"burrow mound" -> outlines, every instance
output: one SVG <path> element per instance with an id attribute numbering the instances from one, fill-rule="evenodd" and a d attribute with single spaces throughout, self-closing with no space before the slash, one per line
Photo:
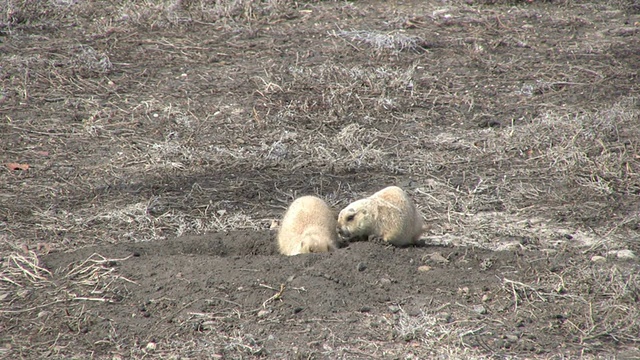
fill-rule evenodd
<path id="1" fill-rule="evenodd" d="M 563 342 L 568 352 L 586 348 L 595 350 L 626 345 L 634 341 L 608 342 L 609 335 L 581 338 L 572 324 L 585 324 L 597 305 L 588 299 L 601 298 L 609 289 L 601 285 L 607 280 L 611 285 L 629 275 L 638 264 L 624 264 L 625 272 L 614 262 L 595 264 L 572 250 L 544 252 L 516 251 L 494 252 L 477 248 L 430 246 L 397 248 L 369 242 L 355 242 L 330 254 L 308 254 L 288 257 L 277 254 L 274 232 L 236 231 L 178 238 L 164 241 L 89 247 L 70 253 L 53 253 L 43 258 L 46 267 L 59 274 L 96 254 L 111 261 L 103 263 L 127 281 L 109 289 L 115 293 L 109 306 L 86 304 L 98 319 L 109 319 L 110 327 L 92 325 L 86 330 L 98 341 L 116 331 L 122 339 L 136 339 L 140 343 L 185 337 L 236 336 L 240 333 L 251 335 L 259 348 L 270 354 L 291 355 L 290 351 L 316 354 L 318 344 L 328 340 L 399 341 L 401 345 L 414 340 L 425 342 L 437 335 L 452 339 L 484 351 L 511 353 L 545 353 Z M 608 312 L 603 327 L 623 321 L 626 312 Z M 638 325 L 628 319 L 627 331 Z M 607 313 L 605 304 L 595 312 Z M 613 271 L 617 271 L 621 279 L 614 279 Z M 298 343 L 294 350 L 285 344 Z M 424 350 L 414 346 L 417 355 Z M 442 334 L 431 334 L 441 328 Z"/>

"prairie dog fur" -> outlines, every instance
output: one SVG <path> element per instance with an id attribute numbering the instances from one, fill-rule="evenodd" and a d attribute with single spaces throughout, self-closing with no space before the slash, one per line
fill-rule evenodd
<path id="1" fill-rule="evenodd" d="M 281 254 L 290 256 L 305 253 L 329 252 L 335 250 L 337 246 L 337 224 L 334 212 L 330 208 L 323 199 L 313 196 L 303 196 L 293 201 L 285 213 L 281 222 L 277 237 L 279 251 Z"/>
<path id="2" fill-rule="evenodd" d="M 389 186 L 375 193 L 370 197 L 358 200 L 350 204 L 339 213 L 338 220 L 338 232 L 340 236 L 347 239 L 372 236 L 379 237 L 385 242 L 398 246 L 404 246 L 415 244 L 423 232 L 423 218 L 411 199 L 405 191 L 396 186 Z"/>

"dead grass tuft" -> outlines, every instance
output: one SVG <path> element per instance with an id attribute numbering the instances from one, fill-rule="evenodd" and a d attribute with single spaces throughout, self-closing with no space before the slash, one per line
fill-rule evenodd
<path id="1" fill-rule="evenodd" d="M 52 272 L 41 265 L 39 256 L 33 250 L 24 254 L 15 252 L 8 255 L 0 268 L 0 300 L 3 304 L 0 315 L 4 326 L 10 322 L 13 329 L 20 328 L 26 331 L 35 327 L 40 329 L 41 339 L 49 339 L 43 343 L 31 343 L 27 337 L 13 337 L 10 342 L 10 349 L 14 349 L 24 356 L 32 356 L 36 357 L 56 355 L 65 357 L 73 355 L 73 349 L 66 346 L 57 346 L 59 342 L 67 344 L 74 341 L 74 337 L 95 324 L 96 316 L 85 308 L 88 303 L 117 303 L 122 301 L 128 294 L 126 285 L 135 283 L 117 273 L 117 265 L 129 258 L 115 259 L 106 258 L 98 254 L 93 254 L 83 261 L 70 264 L 66 267 Z"/>
<path id="2" fill-rule="evenodd" d="M 421 38 L 417 36 L 410 36 L 401 31 L 396 31 L 385 33 L 375 31 L 363 30 L 352 30 L 350 31 L 340 31 L 334 34 L 334 36 L 340 37 L 356 43 L 362 43 L 370 46 L 375 50 L 411 51 L 418 52 L 423 50 L 426 42 Z"/>
<path id="3" fill-rule="evenodd" d="M 129 259 L 109 259 L 95 253 L 79 264 L 71 264 L 66 268 L 53 273 L 41 266 L 39 257 L 34 251 L 30 251 L 25 255 L 18 253 L 9 254 L 7 263 L 3 265 L 0 274 L 1 287 L 0 291 L 5 294 L 10 294 L 11 301 L 8 307 L 0 311 L 5 314 L 15 314 L 29 312 L 56 304 L 77 301 L 119 302 L 123 295 L 119 287 L 122 281 L 129 283 L 133 282 L 117 274 L 115 266 L 120 262 Z M 25 303 L 17 300 L 28 295 L 34 300 L 25 307 Z"/>
<path id="4" fill-rule="evenodd" d="M 539 306 L 555 307 L 561 304 L 563 309 L 572 309 L 557 314 L 551 331 L 559 333 L 569 338 L 578 336 L 580 344 L 595 349 L 610 341 L 636 343 L 640 341 L 639 333 L 640 329 L 639 312 L 637 304 L 640 299 L 640 278 L 637 274 L 637 266 L 633 265 L 623 268 L 618 265 L 569 265 L 559 271 L 546 274 L 540 274 L 537 281 L 529 283 L 502 278 L 504 295 L 511 299 L 511 309 L 514 316 L 531 316 Z"/>

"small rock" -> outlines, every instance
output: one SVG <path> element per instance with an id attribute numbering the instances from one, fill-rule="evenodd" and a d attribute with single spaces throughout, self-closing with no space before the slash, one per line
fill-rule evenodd
<path id="1" fill-rule="evenodd" d="M 37 318 L 40 318 L 47 317 L 52 313 L 49 311 L 43 310 L 45 311 L 41 311 L 37 314 Z"/>
<path id="2" fill-rule="evenodd" d="M 302 307 L 301 307 L 296 307 L 296 309 L 295 307 L 293 311 L 294 313 L 295 314 L 299 313 L 304 310 L 303 309 Z"/>
<path id="3" fill-rule="evenodd" d="M 606 258 L 602 256 L 595 255 L 591 257 L 591 261 L 595 263 L 602 263 L 606 262 Z"/>
<path id="4" fill-rule="evenodd" d="M 510 334 L 505 336 L 505 339 L 510 342 L 517 342 L 518 340 L 518 336 Z"/>
<path id="5" fill-rule="evenodd" d="M 438 252 L 433 252 L 435 253 L 428 254 L 424 256 L 423 256 L 422 260 L 423 262 L 430 261 L 440 264 L 445 264 L 449 263 L 449 260 L 447 259 Z"/>
<path id="6" fill-rule="evenodd" d="M 204 331 L 211 330 L 215 330 L 218 325 L 219 327 L 219 325 L 216 321 L 212 320 L 206 320 L 208 321 L 204 321 L 201 325 L 201 330 Z"/>
<path id="7" fill-rule="evenodd" d="M 365 263 L 361 262 L 357 264 L 357 270 L 361 272 L 365 270 L 366 270 L 367 266 Z"/>
<path id="8" fill-rule="evenodd" d="M 634 259 L 637 257 L 636 256 L 632 250 L 624 249 L 623 250 L 619 250 L 613 251 L 613 252 L 618 259 Z"/>
<path id="9" fill-rule="evenodd" d="M 498 247 L 497 245 L 496 251 L 516 251 L 522 248 L 522 243 L 521 245 L 519 241 L 510 241 L 512 242 L 507 242 L 499 245 Z"/>
<path id="10" fill-rule="evenodd" d="M 488 294 L 484 294 L 482 297 L 482 302 L 486 302 L 491 301 L 491 296 Z"/>
<path id="11" fill-rule="evenodd" d="M 431 270 L 432 269 L 431 267 L 427 265 L 422 265 L 424 266 L 419 266 L 418 269 L 419 272 L 427 272 Z"/>
<path id="12" fill-rule="evenodd" d="M 387 308 L 393 313 L 398 313 L 401 309 L 400 307 L 393 305 L 391 305 Z"/>
<path id="13" fill-rule="evenodd" d="M 487 312 L 486 308 L 482 305 L 477 305 L 473 307 L 473 311 L 477 313 L 478 314 L 482 315 L 487 314 Z"/>
<path id="14" fill-rule="evenodd" d="M 257 316 L 261 318 L 262 317 L 264 317 L 268 315 L 271 311 L 266 309 L 262 309 L 264 310 L 260 310 L 257 314 Z"/>
<path id="15" fill-rule="evenodd" d="M 371 311 L 371 308 L 366 306 L 361 307 L 359 310 L 359 311 L 363 313 L 367 313 Z"/>
<path id="16" fill-rule="evenodd" d="M 154 342 L 149 342 L 146 346 L 146 350 L 150 352 L 155 351 L 157 347 L 157 344 Z"/>

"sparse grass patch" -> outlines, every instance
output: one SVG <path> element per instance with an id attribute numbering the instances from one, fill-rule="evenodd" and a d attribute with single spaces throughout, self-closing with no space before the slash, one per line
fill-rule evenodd
<path id="1" fill-rule="evenodd" d="M 580 339 L 579 343 L 595 351 L 605 343 L 622 341 L 634 343 L 640 342 L 639 332 L 640 328 L 639 316 L 637 304 L 640 300 L 640 278 L 637 274 L 637 264 L 628 264 L 629 266 L 589 264 L 585 265 L 570 264 L 561 265 L 561 269 L 551 269 L 550 273 L 541 275 L 535 283 L 525 283 L 504 278 L 503 285 L 505 296 L 511 297 L 513 315 L 534 313 L 537 306 L 557 307 L 561 303 L 564 310 L 558 313 L 549 331 L 558 332 L 567 338 L 576 337 Z"/>
<path id="2" fill-rule="evenodd" d="M 69 344 L 78 335 L 86 332 L 99 321 L 100 316 L 84 308 L 87 303 L 117 303 L 127 296 L 126 284 L 135 285 L 132 281 L 118 274 L 115 267 L 120 262 L 128 260 L 128 258 L 110 259 L 95 253 L 83 261 L 71 264 L 67 267 L 53 272 L 41 266 L 40 256 L 32 251 L 25 252 L 14 252 L 7 255 L 0 268 L 0 300 L 3 304 L 0 314 L 3 324 L 11 323 L 12 328 L 20 328 L 28 334 L 36 330 L 45 341 L 37 343 L 30 342 L 28 337 L 14 337 L 10 339 L 3 339 L 3 348 L 25 357 L 34 358 L 45 356 L 73 356 L 75 350 L 59 343 Z"/>
<path id="3" fill-rule="evenodd" d="M 300 99 L 288 103 L 278 116 L 287 120 L 299 113 L 311 114 L 315 113 L 323 117 L 344 116 L 357 111 L 362 111 L 370 108 L 387 113 L 399 110 L 408 105 L 406 97 L 412 98 L 414 85 L 412 79 L 417 63 L 407 68 L 396 68 L 388 66 L 374 67 L 345 67 L 341 65 L 328 63 L 316 67 L 306 68 L 292 66 L 288 68 L 291 78 L 289 83 L 281 84 L 282 88 L 295 93 L 299 89 L 311 86 L 318 91 L 319 98 Z"/>
<path id="4" fill-rule="evenodd" d="M 375 50 L 379 51 L 383 50 L 404 51 L 421 51 L 425 45 L 425 41 L 417 36 L 411 36 L 399 31 L 395 31 L 386 33 L 382 33 L 377 31 L 359 30 L 352 30 L 350 31 L 338 31 L 335 35 L 356 43 L 363 43 L 370 46 Z"/>

